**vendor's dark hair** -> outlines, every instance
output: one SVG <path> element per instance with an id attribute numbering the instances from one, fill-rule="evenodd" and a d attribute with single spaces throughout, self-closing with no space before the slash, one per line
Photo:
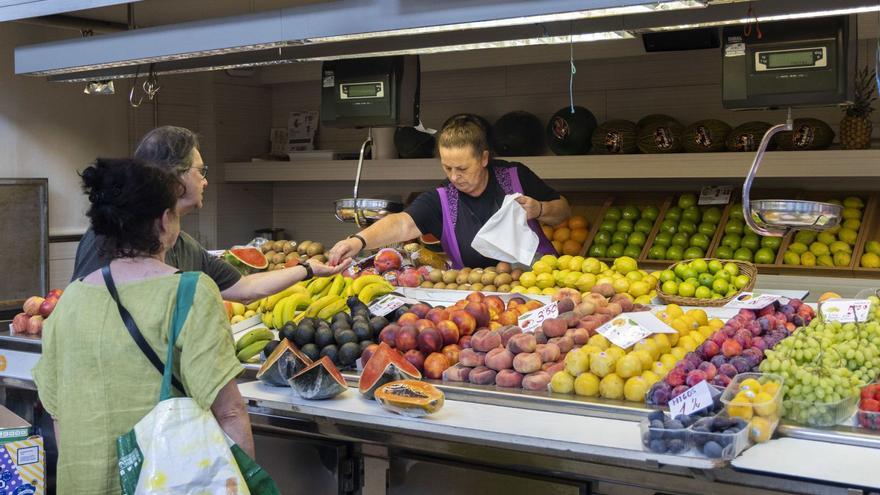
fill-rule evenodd
<path id="1" fill-rule="evenodd" d="M 459 114 L 451 117 L 445 122 L 437 135 L 437 144 L 438 148 L 461 148 L 472 147 L 477 158 L 481 157 L 484 151 L 490 151 L 489 140 L 489 130 L 484 120 L 474 115 L 468 114 Z"/>
<path id="2" fill-rule="evenodd" d="M 179 174 L 185 173 L 193 166 L 192 159 L 192 151 L 199 148 L 198 136 L 190 130 L 182 127 L 170 126 L 161 126 L 150 131 L 144 136 L 134 152 L 134 158 L 172 170 Z"/>
<path id="3" fill-rule="evenodd" d="M 102 252 L 115 258 L 157 254 L 162 248 L 158 232 L 155 228 L 156 221 L 169 209 L 175 211 L 177 201 L 185 188 L 176 174 L 167 169 L 150 165 L 138 160 L 126 159 L 98 159 L 81 173 L 83 191 L 88 195 L 90 206 L 87 212 L 93 231 L 104 239 L 99 248 Z"/>

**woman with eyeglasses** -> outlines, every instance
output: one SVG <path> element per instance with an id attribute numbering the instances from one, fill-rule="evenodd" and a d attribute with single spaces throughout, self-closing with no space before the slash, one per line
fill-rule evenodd
<path id="1" fill-rule="evenodd" d="M 371 249 L 412 239 L 430 233 L 439 239 L 454 268 L 471 267 L 487 267 L 497 264 L 498 260 L 489 259 L 472 248 L 471 243 L 482 226 L 499 210 L 506 195 L 517 193 L 523 194 L 516 200 L 526 212 L 530 228 L 539 236 L 538 254 L 557 254 L 540 227 L 539 221 L 553 226 L 568 219 L 571 213 L 567 200 L 549 186 L 523 164 L 494 159 L 490 156 L 487 131 L 480 120 L 470 115 L 457 115 L 448 120 L 436 136 L 441 165 L 448 179 L 436 189 L 422 194 L 403 212 L 386 216 L 369 227 L 338 243 L 330 250 L 328 264 L 334 265 L 353 257 L 363 249 Z"/>
<path id="2" fill-rule="evenodd" d="M 343 258 L 333 266 L 313 261 L 294 267 L 243 276 L 233 267 L 224 261 L 210 254 L 192 237 L 181 230 L 177 242 L 165 253 L 165 263 L 184 271 L 200 271 L 206 273 L 218 286 L 224 299 L 235 301 L 249 302 L 278 292 L 302 280 L 316 276 L 326 276 L 338 273 L 347 267 L 350 261 Z M 162 126 L 151 131 L 145 135 L 135 151 L 134 159 L 176 172 L 186 191 L 177 204 L 177 212 L 182 216 L 197 210 L 203 206 L 208 170 L 202 159 L 197 135 L 188 129 L 172 126 Z M 101 249 L 102 239 L 90 227 L 83 236 L 78 246 L 72 280 L 78 279 L 107 264 L 112 257 Z"/>

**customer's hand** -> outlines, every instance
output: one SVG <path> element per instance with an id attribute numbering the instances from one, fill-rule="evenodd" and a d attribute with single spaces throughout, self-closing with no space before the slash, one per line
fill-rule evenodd
<path id="1" fill-rule="evenodd" d="M 351 265 L 353 260 L 350 258 L 345 258 L 335 265 L 331 265 L 312 260 L 307 262 L 311 267 L 315 276 L 320 277 L 332 276 L 345 270 Z"/>
<path id="2" fill-rule="evenodd" d="M 350 261 L 360 252 L 363 243 L 358 238 L 349 238 L 338 241 L 328 253 L 328 264 L 331 266 L 335 266 L 347 259 Z"/>

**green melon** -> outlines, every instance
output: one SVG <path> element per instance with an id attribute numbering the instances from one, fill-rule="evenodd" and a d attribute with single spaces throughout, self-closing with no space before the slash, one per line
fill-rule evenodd
<path id="1" fill-rule="evenodd" d="M 725 151 L 725 141 L 732 128 L 726 123 L 716 119 L 705 119 L 693 123 L 686 127 L 683 133 L 682 141 L 683 147 L 686 152 L 716 152 Z"/>
<path id="2" fill-rule="evenodd" d="M 683 146 L 682 134 L 684 130 L 684 126 L 676 120 L 671 118 L 665 119 L 656 118 L 651 120 L 643 126 L 639 127 L 637 144 L 639 149 L 644 153 L 651 154 L 673 153 L 681 151 Z"/>
<path id="3" fill-rule="evenodd" d="M 781 149 L 788 151 L 821 150 L 829 148 L 834 138 L 835 134 L 828 124 L 818 119 L 812 118 L 800 118 L 794 120 L 792 132 L 782 132 L 778 134 L 778 142 Z"/>
<path id="4" fill-rule="evenodd" d="M 593 151 L 600 154 L 629 154 L 638 152 L 637 141 L 637 127 L 633 122 L 625 120 L 610 120 L 597 127 L 593 133 L 591 139 Z"/>
<path id="5" fill-rule="evenodd" d="M 733 129 L 728 135 L 725 141 L 725 144 L 728 151 L 741 152 L 753 152 L 757 150 L 764 135 L 768 129 L 773 126 L 769 123 L 760 121 L 751 121 L 742 124 Z M 774 150 L 777 146 L 777 136 L 773 137 L 768 145 L 767 150 Z"/>

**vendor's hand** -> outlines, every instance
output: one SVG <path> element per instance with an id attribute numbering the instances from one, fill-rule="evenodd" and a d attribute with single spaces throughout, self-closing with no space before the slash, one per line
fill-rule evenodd
<path id="1" fill-rule="evenodd" d="M 350 258 L 345 258 L 335 265 L 330 265 L 313 260 L 309 260 L 308 263 L 312 269 L 315 276 L 318 277 L 325 277 L 334 275 L 339 273 L 346 269 L 351 265 L 353 260 Z"/>
<path id="2" fill-rule="evenodd" d="M 530 220 L 537 219 L 541 215 L 542 211 L 542 207 L 540 202 L 530 197 L 522 195 L 524 196 L 517 197 L 516 200 L 523 208 L 527 214 L 527 219 Z"/>
<path id="3" fill-rule="evenodd" d="M 362 247 L 362 242 L 356 238 L 349 238 L 338 241 L 328 253 L 328 265 L 333 266 L 337 266 L 344 260 L 354 258 L 360 251 Z"/>

